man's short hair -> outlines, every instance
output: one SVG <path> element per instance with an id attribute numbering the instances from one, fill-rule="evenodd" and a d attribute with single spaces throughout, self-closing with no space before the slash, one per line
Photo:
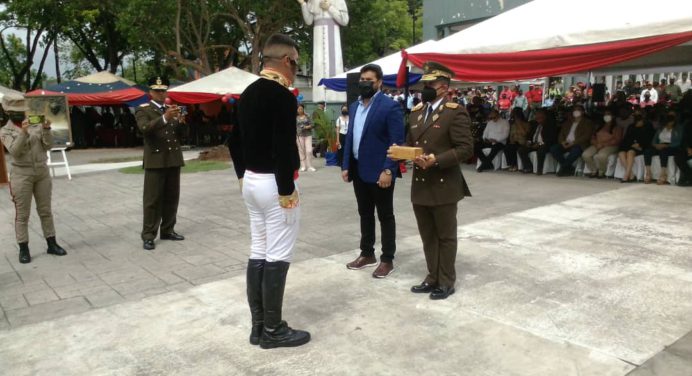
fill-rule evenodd
<path id="1" fill-rule="evenodd" d="M 299 49 L 297 43 L 293 39 L 286 35 L 282 34 L 272 34 L 266 41 L 262 51 L 263 56 L 276 58 L 280 58 L 291 54 L 294 48 L 297 52 Z"/>
<path id="2" fill-rule="evenodd" d="M 361 76 L 364 72 L 370 71 L 375 73 L 377 80 L 382 80 L 383 76 L 383 72 L 380 66 L 376 64 L 367 64 L 361 68 L 360 72 Z"/>

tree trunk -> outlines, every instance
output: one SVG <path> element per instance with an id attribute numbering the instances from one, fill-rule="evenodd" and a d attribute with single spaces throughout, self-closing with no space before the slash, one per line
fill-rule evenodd
<path id="1" fill-rule="evenodd" d="M 53 44 L 54 50 L 55 63 L 55 67 L 57 79 L 57 84 L 61 83 L 61 76 L 59 60 L 59 51 L 58 47 L 59 39 L 56 32 L 56 37 Z"/>
<path id="2" fill-rule="evenodd" d="M 28 91 L 31 85 L 31 67 L 33 63 L 32 55 L 31 50 L 31 28 L 27 28 L 26 42 L 27 54 L 26 67 L 27 65 L 26 74 L 26 87 Z"/>
<path id="3" fill-rule="evenodd" d="M 47 58 L 48 52 L 49 52 L 51 43 L 56 43 L 56 39 L 53 35 L 53 39 L 49 40 L 43 52 L 43 55 L 40 62 L 37 72 L 36 76 L 32 85 L 26 89 L 29 91 L 36 89 L 40 82 L 42 85 L 42 76 L 45 62 Z"/>

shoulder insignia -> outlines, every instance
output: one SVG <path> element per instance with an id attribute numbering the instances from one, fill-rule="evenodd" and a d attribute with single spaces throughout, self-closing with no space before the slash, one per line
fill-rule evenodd
<path id="1" fill-rule="evenodd" d="M 414 112 L 422 109 L 424 105 L 423 105 L 422 101 L 421 103 L 419 103 L 410 110 L 413 112 Z"/>
<path id="2" fill-rule="evenodd" d="M 457 109 L 460 105 L 458 103 L 452 102 L 447 102 L 446 104 L 445 102 L 445 107 L 447 107 L 453 109 Z"/>

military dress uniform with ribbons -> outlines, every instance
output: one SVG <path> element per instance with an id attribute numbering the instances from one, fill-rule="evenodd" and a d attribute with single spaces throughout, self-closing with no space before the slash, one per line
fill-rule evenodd
<path id="1" fill-rule="evenodd" d="M 428 271 L 424 282 L 432 286 L 453 288 L 456 279 L 455 264 L 457 249 L 457 205 L 458 201 L 471 194 L 461 171 L 460 163 L 471 157 L 473 152 L 473 145 L 471 133 L 471 121 L 465 108 L 457 103 L 443 99 L 434 110 L 431 103 L 420 103 L 412 109 L 409 119 L 410 130 L 407 136 L 407 146 L 422 147 L 425 155 L 435 154 L 435 165 L 425 169 L 414 165 L 411 189 L 411 199 L 423 245 Z M 444 73 L 428 71 L 428 75 L 433 74 L 433 79 Z"/>
<path id="2" fill-rule="evenodd" d="M 144 138 L 144 145 L 143 166 L 145 170 L 143 202 L 143 221 L 142 240 L 154 240 L 160 227 L 161 235 L 174 233 L 180 192 L 180 170 L 184 163 L 180 142 L 182 129 L 178 120 L 174 119 L 166 121 L 163 116 L 166 106 L 152 101 L 138 107 L 135 114 L 138 127 Z"/>

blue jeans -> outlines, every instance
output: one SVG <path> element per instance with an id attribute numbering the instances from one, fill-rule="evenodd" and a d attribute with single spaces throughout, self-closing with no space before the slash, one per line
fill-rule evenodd
<path id="1" fill-rule="evenodd" d="M 553 156 L 560 165 L 564 167 L 571 167 L 574 163 L 581 155 L 583 152 L 582 148 L 578 145 L 574 145 L 569 148 L 565 148 L 560 144 L 555 144 L 551 147 L 550 151 Z M 564 155 L 565 153 L 569 153 L 566 158 Z"/>

